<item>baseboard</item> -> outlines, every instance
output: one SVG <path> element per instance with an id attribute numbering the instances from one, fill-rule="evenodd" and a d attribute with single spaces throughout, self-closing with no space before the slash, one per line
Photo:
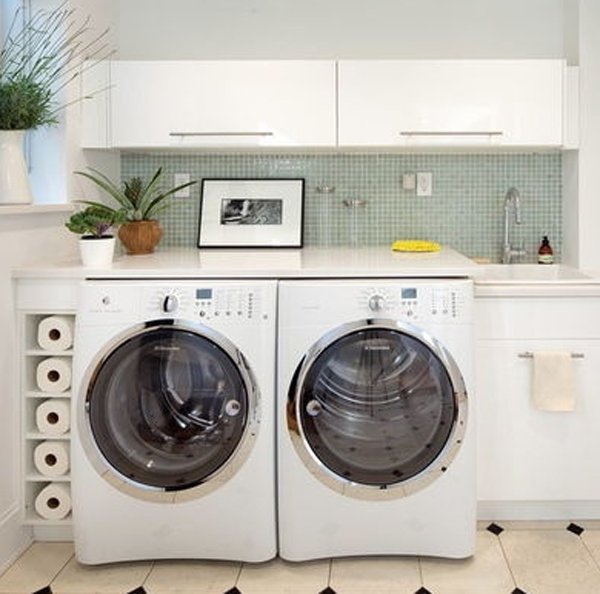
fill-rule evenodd
<path id="1" fill-rule="evenodd" d="M 51 525 L 47 526 L 43 525 L 35 525 L 33 529 L 33 536 L 35 541 L 52 542 L 64 542 L 73 541 L 73 528 L 70 522 L 58 525 Z"/>
<path id="2" fill-rule="evenodd" d="M 33 541 L 33 537 L 31 529 L 23 525 L 19 507 L 15 505 L 7 511 L 4 515 L 0 517 L 0 574 L 4 572 L 21 554 Z"/>
<path id="3" fill-rule="evenodd" d="M 509 521 L 561 521 L 584 520 L 600 520 L 600 501 L 595 500 L 591 501 L 478 501 L 477 517 L 479 521 L 498 521 L 502 520 Z"/>

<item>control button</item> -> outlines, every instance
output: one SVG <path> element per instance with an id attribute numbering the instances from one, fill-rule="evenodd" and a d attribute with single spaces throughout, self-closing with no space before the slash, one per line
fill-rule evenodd
<path id="1" fill-rule="evenodd" d="M 101 300 L 102 304 L 106 306 L 110 305 L 111 302 L 110 297 L 106 296 L 104 296 Z"/>
<path id="2" fill-rule="evenodd" d="M 199 316 L 201 317 L 205 317 L 206 313 L 204 310 L 202 310 L 199 312 Z"/>
<path id="3" fill-rule="evenodd" d="M 385 299 L 382 295 L 376 294 L 369 297 L 368 302 L 368 307 L 373 311 L 379 311 L 384 308 L 385 304 Z"/>
<path id="4" fill-rule="evenodd" d="M 170 313 L 174 312 L 178 309 L 179 305 L 179 301 L 176 295 L 170 294 L 165 296 L 162 305 L 162 310 L 166 313 Z"/>

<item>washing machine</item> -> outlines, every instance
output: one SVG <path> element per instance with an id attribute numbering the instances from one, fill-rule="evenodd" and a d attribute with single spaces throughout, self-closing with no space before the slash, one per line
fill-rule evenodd
<path id="1" fill-rule="evenodd" d="M 275 415 L 276 281 L 164 280 L 87 280 L 82 285 L 77 316 L 73 368 L 75 388 L 72 405 L 72 497 L 75 550 L 78 561 L 89 564 L 146 559 L 215 559 L 259 562 L 276 556 L 275 467 Z"/>
<path id="2" fill-rule="evenodd" d="M 474 553 L 476 530 L 476 479 L 473 400 L 471 393 L 473 382 L 472 281 L 464 279 L 347 280 L 282 280 L 279 289 L 278 390 L 278 505 L 280 557 L 292 561 L 351 555 L 417 555 L 463 558 Z"/>

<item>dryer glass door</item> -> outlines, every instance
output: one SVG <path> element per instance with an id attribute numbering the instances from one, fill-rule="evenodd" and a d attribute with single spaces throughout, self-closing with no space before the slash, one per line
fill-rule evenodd
<path id="1" fill-rule="evenodd" d="M 351 483 L 381 488 L 397 485 L 417 475 L 432 464 L 446 448 L 455 426 L 459 407 L 457 397 L 464 387 L 454 385 L 447 366 L 429 344 L 415 336 L 398 330 L 384 327 L 364 327 L 358 330 L 343 333 L 312 357 L 307 356 L 290 395 L 295 402 L 296 416 L 306 447 L 327 471 Z"/>
<path id="2" fill-rule="evenodd" d="M 87 418 L 93 441 L 108 464 L 126 479 L 142 485 L 171 491 L 190 488 L 203 482 L 220 470 L 236 452 L 244 436 L 249 415 L 251 389 L 244 375 L 244 365 L 236 364 L 231 355 L 214 341 L 199 333 L 175 326 L 161 325 L 138 333 L 123 341 L 102 360 L 88 385 L 86 404 Z"/>

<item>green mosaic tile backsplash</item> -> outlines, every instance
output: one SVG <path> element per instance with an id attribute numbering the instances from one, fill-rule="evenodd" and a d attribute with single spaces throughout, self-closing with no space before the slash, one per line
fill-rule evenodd
<path id="1" fill-rule="evenodd" d="M 161 246 L 196 246 L 197 238 L 201 179 L 213 177 L 300 177 L 306 180 L 304 246 L 349 245 L 390 245 L 395 239 L 423 239 L 436 241 L 454 248 L 470 257 L 488 258 L 493 262 L 500 261 L 504 231 L 504 195 L 514 185 L 521 194 L 522 225 L 511 227 L 513 243 L 522 244 L 528 253 L 523 262 L 534 262 L 542 235 L 548 235 L 558 262 L 562 246 L 562 159 L 559 153 L 497 154 L 319 154 L 123 153 L 121 157 L 122 177 L 140 176 L 146 178 L 161 166 L 170 185 L 175 173 L 188 173 L 200 183 L 192 187 L 191 198 L 176 198 L 174 206 L 161 214 L 164 235 Z M 402 184 L 403 173 L 430 172 L 434 175 L 432 197 L 417 197 L 415 190 L 404 190 Z"/>

